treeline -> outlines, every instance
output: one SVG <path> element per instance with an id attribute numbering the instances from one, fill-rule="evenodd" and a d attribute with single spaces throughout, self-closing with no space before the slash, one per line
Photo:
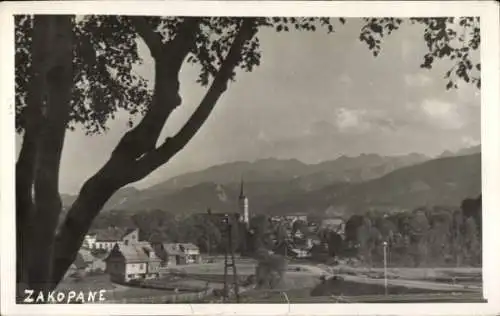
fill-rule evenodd
<path id="1" fill-rule="evenodd" d="M 351 217 L 346 224 L 346 232 L 343 244 L 337 251 L 343 256 L 354 256 L 366 263 L 372 265 L 378 265 L 383 264 L 384 247 L 382 243 L 387 242 L 387 260 L 389 265 L 406 266 L 431 266 L 452 265 L 459 266 L 463 265 L 474 266 L 481 265 L 482 259 L 482 234 L 481 197 L 474 199 L 467 199 L 463 201 L 460 209 L 444 207 L 420 208 L 413 211 L 388 215 L 378 214 L 373 212 L 362 216 L 356 215 Z"/>
<path id="2" fill-rule="evenodd" d="M 232 232 L 232 244 L 235 251 L 245 255 L 251 255 L 259 249 L 269 249 L 280 253 L 280 249 L 296 247 L 306 241 L 291 237 L 299 229 L 304 235 L 304 239 L 311 238 L 317 241 L 311 250 L 313 260 L 328 262 L 338 258 L 356 258 L 368 265 L 382 265 L 384 254 L 383 242 L 387 242 L 387 259 L 390 266 L 442 266 L 446 265 L 463 266 L 475 266 L 481 264 L 482 251 L 481 198 L 463 200 L 461 208 L 441 207 L 426 207 L 407 212 L 388 214 L 373 211 L 362 215 L 354 215 L 346 221 L 345 234 L 341 235 L 334 231 L 319 228 L 319 222 L 314 225 L 298 221 L 291 228 L 282 223 L 273 223 L 267 215 L 258 215 L 252 218 L 249 227 L 235 221 Z M 93 223 L 93 228 L 106 228 L 111 226 L 140 228 L 141 240 L 172 242 L 192 242 L 199 246 L 202 253 L 220 254 L 225 252 L 228 236 L 222 215 L 203 213 L 184 216 L 160 210 L 131 212 L 117 210 L 101 213 Z"/>

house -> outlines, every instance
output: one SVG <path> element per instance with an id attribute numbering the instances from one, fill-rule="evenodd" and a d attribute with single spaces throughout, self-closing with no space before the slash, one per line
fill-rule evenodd
<path id="1" fill-rule="evenodd" d="M 138 242 L 137 241 L 137 246 L 141 248 L 145 252 L 149 259 L 147 265 L 147 274 L 149 274 L 149 278 L 153 276 L 158 277 L 159 275 L 161 263 L 162 260 L 158 257 L 153 247 L 150 242 L 142 241 Z"/>
<path id="2" fill-rule="evenodd" d="M 162 260 L 160 264 L 164 267 L 167 266 L 169 267 L 178 265 L 185 264 L 185 257 L 183 252 L 179 248 L 178 250 L 177 244 L 173 243 L 154 243 L 153 246 L 158 257 Z"/>
<path id="3" fill-rule="evenodd" d="M 200 248 L 192 243 L 179 243 L 178 246 L 181 251 L 183 251 L 186 257 L 186 262 L 187 264 L 192 263 L 201 263 Z"/>
<path id="4" fill-rule="evenodd" d="M 97 235 L 95 233 L 92 233 L 85 235 L 84 240 L 82 246 L 82 248 L 89 249 L 95 249 L 95 244 Z"/>
<path id="5" fill-rule="evenodd" d="M 109 227 L 106 229 L 101 229 L 95 230 L 91 233 L 85 236 L 84 242 L 84 246 L 89 249 L 101 249 L 109 251 L 112 249 L 117 242 L 128 240 L 129 242 L 133 242 L 138 241 L 139 237 L 139 230 L 134 228 L 130 229 L 127 229 L 115 227 Z"/>
<path id="6" fill-rule="evenodd" d="M 332 230 L 342 235 L 345 231 L 345 222 L 342 218 L 336 217 L 337 218 L 333 218 L 323 219 L 321 222 L 321 228 L 327 228 Z"/>
<path id="7" fill-rule="evenodd" d="M 288 214 L 284 216 L 285 220 L 293 222 L 298 220 L 302 221 L 307 222 L 308 217 L 306 213 L 295 213 L 291 214 Z"/>
<path id="8" fill-rule="evenodd" d="M 299 258 L 309 258 L 311 255 L 310 250 L 311 249 L 306 246 L 304 247 L 296 247 L 292 250 L 296 253 L 296 257 Z"/>
<path id="9" fill-rule="evenodd" d="M 199 247 L 191 243 L 156 243 L 152 245 L 157 255 L 162 261 L 161 265 L 165 267 L 195 263 L 201 263 L 201 257 Z"/>
<path id="10" fill-rule="evenodd" d="M 123 283 L 129 282 L 132 280 L 139 280 L 150 279 L 159 277 L 159 270 L 161 259 L 157 257 L 155 252 L 149 243 L 142 242 L 131 242 L 134 238 L 131 237 L 130 239 L 126 239 L 122 242 L 116 242 L 106 259 L 106 272 L 110 275 L 110 279 L 115 282 Z"/>
<path id="11" fill-rule="evenodd" d="M 296 230 L 292 237 L 296 239 L 304 239 L 305 237 L 305 233 L 300 230 Z"/>

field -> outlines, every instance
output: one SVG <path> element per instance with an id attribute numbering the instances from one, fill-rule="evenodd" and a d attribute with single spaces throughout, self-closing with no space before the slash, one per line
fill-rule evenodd
<path id="1" fill-rule="evenodd" d="M 330 267 L 325 265 L 302 263 L 289 263 L 285 280 L 280 288 L 272 292 L 250 290 L 243 295 L 247 302 L 285 302 L 284 294 L 285 292 L 290 302 L 304 303 L 311 302 L 385 302 L 394 301 L 402 302 L 425 301 L 459 301 L 476 302 L 482 300 L 481 290 L 482 276 L 480 268 L 392 268 L 388 269 L 388 296 L 385 295 L 384 278 L 384 270 L 379 268 L 369 268 L 344 266 Z M 187 266 L 175 269 L 193 278 L 217 280 L 221 283 L 224 270 L 223 263 L 218 263 Z M 253 274 L 255 269 L 255 262 L 247 260 L 243 262 L 237 262 L 237 271 L 240 276 L 245 276 Z M 324 275 L 328 277 L 339 276 L 339 280 L 334 281 L 330 280 L 328 286 L 321 284 L 320 277 Z"/>
<path id="2" fill-rule="evenodd" d="M 170 290 L 163 290 L 143 288 L 131 287 L 112 283 L 107 275 L 99 275 L 97 276 L 89 276 L 79 281 L 71 278 L 65 279 L 58 287 L 58 291 L 74 291 L 76 292 L 81 291 L 85 292 L 92 291 L 106 290 L 105 296 L 106 300 L 118 300 L 136 298 L 144 298 L 164 296 L 175 293 Z"/>
<path id="3" fill-rule="evenodd" d="M 431 301 L 435 302 L 456 301 L 481 301 L 481 269 L 473 268 L 388 268 L 388 291 L 386 296 L 384 284 L 384 270 L 379 268 L 369 268 L 342 266 L 330 267 L 325 265 L 302 262 L 302 263 L 289 263 L 284 280 L 279 288 L 270 291 L 248 289 L 242 296 L 242 300 L 250 303 L 269 302 L 286 302 L 287 298 L 291 303 L 336 302 L 396 302 Z M 58 287 L 62 290 L 85 291 L 106 289 L 106 300 L 120 301 L 137 299 L 137 302 L 152 303 L 155 299 L 160 300 L 164 297 L 178 293 L 195 293 L 208 288 L 219 290 L 223 288 L 224 266 L 222 262 L 205 264 L 197 264 L 175 267 L 169 271 L 173 274 L 165 275 L 160 279 L 147 281 L 156 288 L 142 288 L 113 284 L 106 275 L 91 276 L 78 281 L 67 279 Z M 249 276 L 254 274 L 256 261 L 246 259 L 237 261 L 236 267 L 241 285 Z M 321 281 L 322 276 L 326 277 L 328 281 Z"/>

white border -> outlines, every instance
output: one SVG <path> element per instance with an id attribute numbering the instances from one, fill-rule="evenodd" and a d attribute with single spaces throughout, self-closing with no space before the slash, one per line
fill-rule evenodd
<path id="1" fill-rule="evenodd" d="M 235 2 L 207 1 L 34 1 L 1 3 L 0 69 L 1 153 L 0 201 L 1 211 L 1 315 L 98 315 L 102 314 L 125 315 L 203 315 L 207 314 L 228 315 L 315 315 L 346 314 L 367 315 L 371 314 L 460 315 L 496 314 L 500 312 L 499 260 L 500 240 L 495 234 L 499 220 L 500 198 L 498 193 L 500 186 L 500 136 L 499 59 L 500 55 L 498 31 L 499 27 L 498 4 L 493 1 L 381 1 L 351 2 L 239 1 Z M 98 305 L 14 305 L 15 263 L 15 218 L 13 210 L 14 200 L 14 170 L 15 162 L 14 135 L 14 59 L 13 14 L 40 14 L 112 14 L 135 15 L 200 15 L 209 16 L 224 15 L 247 16 L 336 16 L 349 17 L 372 16 L 481 16 L 481 30 L 482 90 L 481 96 L 482 126 L 483 222 L 483 263 L 484 293 L 489 303 L 459 304 L 294 304 L 289 306 L 277 304 L 231 304 L 225 305 L 189 304 L 150 305 L 146 304 Z"/>

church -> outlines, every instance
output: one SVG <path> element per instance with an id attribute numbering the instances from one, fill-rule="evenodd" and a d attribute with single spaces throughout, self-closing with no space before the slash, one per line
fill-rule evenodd
<path id="1" fill-rule="evenodd" d="M 212 213 L 211 209 L 209 208 L 206 215 L 212 219 L 210 220 L 215 220 L 218 222 L 224 222 L 226 217 L 230 219 L 235 220 L 238 222 L 245 224 L 248 229 L 249 225 L 250 218 L 249 209 L 249 200 L 244 191 L 244 182 L 245 181 L 241 180 L 240 187 L 240 193 L 238 197 L 237 211 L 230 213 Z"/>

